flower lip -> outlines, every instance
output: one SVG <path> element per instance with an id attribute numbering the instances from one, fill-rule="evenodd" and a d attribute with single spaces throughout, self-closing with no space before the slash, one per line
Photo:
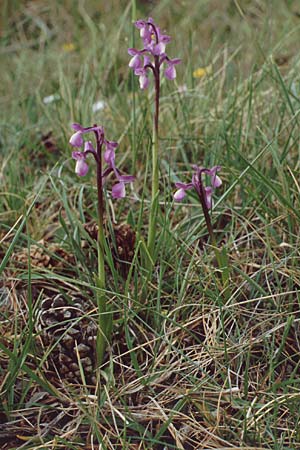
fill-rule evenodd
<path id="1" fill-rule="evenodd" d="M 212 187 L 208 186 L 209 187 L 205 187 L 204 192 L 205 198 L 205 202 L 208 209 L 209 209 L 213 206 L 213 202 L 212 197 L 213 191 Z"/>
<path id="2" fill-rule="evenodd" d="M 112 187 L 112 197 L 115 198 L 124 198 L 126 194 L 125 187 L 125 186 L 124 182 L 120 182 L 116 184 Z"/>
<path id="3" fill-rule="evenodd" d="M 173 196 L 175 201 L 182 201 L 185 196 L 186 196 L 186 192 L 184 188 L 179 188 L 174 194 Z"/>
<path id="4" fill-rule="evenodd" d="M 174 66 L 172 65 L 168 65 L 170 66 L 166 68 L 164 73 L 166 78 L 170 80 L 174 80 L 176 77 L 176 70 Z"/>
<path id="5" fill-rule="evenodd" d="M 104 152 L 104 159 L 107 164 L 111 167 L 113 168 L 114 164 L 115 156 L 115 151 L 113 149 L 109 149 Z"/>
<path id="6" fill-rule="evenodd" d="M 75 172 L 78 176 L 85 176 L 87 173 L 89 169 L 88 165 L 85 161 L 84 159 L 80 159 L 76 161 Z"/>
<path id="7" fill-rule="evenodd" d="M 129 62 L 128 66 L 133 69 L 137 69 L 142 67 L 143 65 L 143 63 L 141 59 L 140 55 L 136 54 L 137 55 L 133 56 Z"/>
<path id="8" fill-rule="evenodd" d="M 149 84 L 149 79 L 147 75 L 143 73 L 139 76 L 139 80 L 140 88 L 143 90 L 148 88 Z"/>
<path id="9" fill-rule="evenodd" d="M 70 144 L 75 147 L 81 147 L 83 144 L 82 131 L 78 130 L 80 131 L 75 132 L 71 137 L 69 141 Z"/>

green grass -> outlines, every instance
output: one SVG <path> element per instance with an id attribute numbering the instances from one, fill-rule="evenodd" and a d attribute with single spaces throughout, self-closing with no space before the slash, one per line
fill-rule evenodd
<path id="1" fill-rule="evenodd" d="M 124 0 L 76 2 L 4 0 L 1 20 L 0 153 L 0 447 L 30 449 L 157 449 L 263 449 L 292 450 L 300 448 L 300 346 L 299 269 L 300 67 L 299 50 L 300 8 L 297 0 L 237 0 L 137 1 L 136 19 L 150 16 L 173 37 L 167 53 L 182 60 L 176 82 L 163 82 L 160 117 L 160 210 L 157 226 L 156 265 L 151 278 L 147 278 L 142 261 L 150 209 L 152 89 L 141 93 L 129 70 L 127 48 L 133 44 L 132 3 Z M 104 124 L 108 139 L 120 141 L 117 158 L 123 171 L 137 175 L 134 187 L 125 200 L 107 204 L 107 229 L 112 230 L 113 222 L 130 224 L 137 234 L 133 261 L 126 281 L 111 258 L 107 261 L 108 275 L 107 299 L 114 313 L 113 337 L 103 367 L 97 371 L 102 385 L 90 386 L 81 369 L 79 383 L 67 381 L 51 370 L 48 361 L 55 349 L 43 344 L 40 317 L 42 300 L 60 293 L 71 307 L 73 296 L 82 295 L 88 307 L 79 322 L 83 329 L 87 321 L 95 321 L 98 315 L 92 301 L 95 291 L 93 273 L 96 267 L 95 244 L 83 225 L 96 217 L 96 190 L 92 165 L 86 179 L 76 178 L 69 142 L 73 120 L 87 126 L 93 123 Z M 223 243 L 230 266 L 230 295 L 224 294 L 213 250 L 209 244 L 199 200 L 191 193 L 180 206 L 173 203 L 174 182 L 189 180 L 193 163 L 209 166 L 220 163 L 223 185 L 216 193 L 212 216 L 218 242 Z M 201 79 L 193 78 L 195 69 L 212 65 L 212 72 Z M 92 106 L 97 101 L 105 101 L 105 108 L 93 113 Z M 65 319 L 66 334 L 72 326 L 72 319 Z M 55 94 L 55 100 L 47 105 L 44 98 Z"/>

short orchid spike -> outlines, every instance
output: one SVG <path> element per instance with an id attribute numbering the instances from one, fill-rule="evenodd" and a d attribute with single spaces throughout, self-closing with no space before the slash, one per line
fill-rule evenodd
<path id="1" fill-rule="evenodd" d="M 220 261 L 219 254 L 217 248 L 217 242 L 214 234 L 212 222 L 210 216 L 209 211 L 213 206 L 213 194 L 215 189 L 221 186 L 222 182 L 220 178 L 217 174 L 222 168 L 219 166 L 213 166 L 211 169 L 193 165 L 194 172 L 192 176 L 192 181 L 189 183 L 176 182 L 175 185 L 177 189 L 174 195 L 174 201 L 181 201 L 184 199 L 187 190 L 194 189 L 196 192 L 200 201 L 211 243 L 215 249 L 218 262 L 222 265 Z M 208 178 L 210 178 L 210 185 L 206 183 Z"/>
<path id="2" fill-rule="evenodd" d="M 184 183 L 178 182 L 174 185 L 178 188 L 174 194 L 174 201 L 182 201 L 186 195 L 186 191 L 191 189 L 195 189 L 201 201 L 203 201 L 208 209 L 211 209 L 213 205 L 212 197 L 214 190 L 222 185 L 222 182 L 220 178 L 217 174 L 222 168 L 219 166 L 214 166 L 210 169 L 201 167 L 194 165 L 194 173 L 192 177 L 192 182 L 188 183 Z M 203 179 L 202 179 L 205 174 L 210 177 L 211 185 L 205 186 Z"/>
<path id="3" fill-rule="evenodd" d="M 125 184 L 133 182 L 135 177 L 131 176 L 121 175 L 120 170 L 116 167 L 115 158 L 115 151 L 118 146 L 118 142 L 106 140 L 103 127 L 95 125 L 90 127 L 84 127 L 76 123 L 71 126 L 76 131 L 71 137 L 69 142 L 74 147 L 78 148 L 83 147 L 83 149 L 74 151 L 72 153 L 72 158 L 76 161 L 75 172 L 78 176 L 83 177 L 88 174 L 89 167 L 87 161 L 88 154 L 92 154 L 95 160 L 96 164 L 102 168 L 102 148 L 104 147 L 103 161 L 108 165 L 102 169 L 101 178 L 101 191 L 107 177 L 110 173 L 114 173 L 117 183 L 112 189 L 112 198 L 125 198 Z M 84 143 L 83 135 L 92 132 L 96 135 L 97 149 L 95 149 L 91 141 L 85 141 Z"/>

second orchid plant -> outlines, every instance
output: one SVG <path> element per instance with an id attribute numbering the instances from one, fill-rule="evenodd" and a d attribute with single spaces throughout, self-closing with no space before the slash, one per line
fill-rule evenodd
<path id="1" fill-rule="evenodd" d="M 129 48 L 128 52 L 132 57 L 129 63 L 129 66 L 139 78 L 139 83 L 142 90 L 147 89 L 150 83 L 149 74 L 152 72 L 154 78 L 155 96 L 155 105 L 153 123 L 152 154 L 152 180 L 151 203 L 148 236 L 148 251 L 153 263 L 154 249 L 156 234 L 156 229 L 158 206 L 159 184 L 159 166 L 158 162 L 159 154 L 158 150 L 159 144 L 158 140 L 159 130 L 160 87 L 161 82 L 162 68 L 164 66 L 164 76 L 169 80 L 174 80 L 176 77 L 176 66 L 181 60 L 177 58 L 171 60 L 166 53 L 166 45 L 171 41 L 171 37 L 162 33 L 160 29 L 155 23 L 151 17 L 146 20 L 139 20 L 135 22 L 135 26 L 139 29 L 143 44 L 143 48 L 140 50 L 133 48 Z"/>
<path id="2" fill-rule="evenodd" d="M 122 175 L 115 162 L 115 151 L 118 146 L 118 142 L 106 140 L 103 126 L 94 125 L 90 127 L 84 127 L 77 123 L 73 123 L 72 127 L 75 132 L 71 137 L 69 143 L 78 150 L 72 152 L 72 158 L 76 160 L 75 172 L 79 176 L 85 176 L 89 170 L 88 161 L 89 154 L 92 155 L 96 163 L 98 230 L 97 244 L 98 254 L 98 272 L 96 280 L 96 285 L 99 290 L 97 293 L 97 303 L 99 315 L 99 332 L 97 338 L 97 357 L 98 365 L 101 365 L 103 359 L 105 348 L 109 340 L 112 326 L 112 317 L 107 308 L 106 296 L 104 292 L 106 287 L 105 276 L 105 247 L 104 214 L 105 209 L 104 200 L 104 185 L 108 176 L 113 173 L 116 179 L 116 183 L 112 188 L 112 197 L 116 199 L 126 197 L 125 184 L 133 181 L 135 177 L 128 175 Z M 84 135 L 93 133 L 95 138 L 96 146 L 95 148 L 91 140 L 84 141 Z"/>

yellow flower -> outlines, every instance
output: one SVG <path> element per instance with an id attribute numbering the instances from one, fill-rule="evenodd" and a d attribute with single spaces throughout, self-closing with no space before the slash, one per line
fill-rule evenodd
<path id="1" fill-rule="evenodd" d="M 200 78 L 204 77 L 208 75 L 212 72 L 212 65 L 209 65 L 205 67 L 201 67 L 197 69 L 193 72 L 193 77 L 196 78 Z"/>
<path id="2" fill-rule="evenodd" d="M 62 50 L 66 52 L 73 52 L 75 50 L 75 46 L 74 43 L 70 42 L 66 43 L 65 42 L 62 46 Z"/>

